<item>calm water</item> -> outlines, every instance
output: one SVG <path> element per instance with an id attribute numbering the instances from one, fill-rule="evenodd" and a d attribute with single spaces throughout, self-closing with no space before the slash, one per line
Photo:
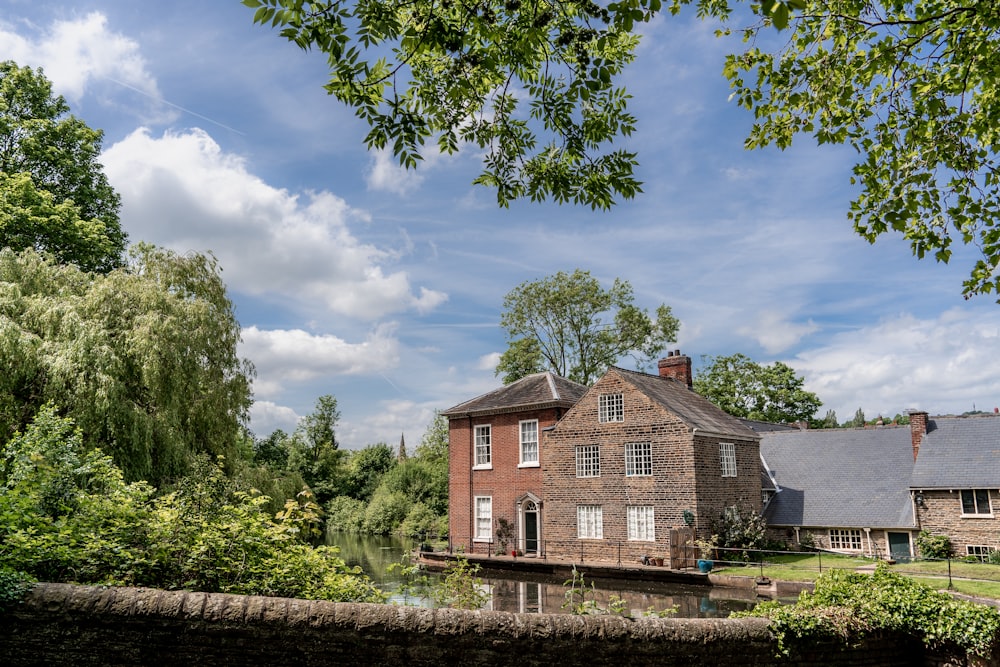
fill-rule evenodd
<path id="1" fill-rule="evenodd" d="M 607 607 L 609 599 L 613 595 L 627 600 L 629 609 L 637 616 L 650 609 L 659 610 L 677 607 L 676 617 L 727 617 L 731 612 L 751 608 L 757 599 L 739 598 L 743 591 L 728 589 L 660 583 L 645 585 L 634 582 L 594 579 L 593 596 L 601 606 Z M 349 565 L 359 565 L 395 602 L 422 605 L 429 604 L 419 591 L 406 595 L 400 592 L 402 578 L 399 572 L 389 572 L 389 566 L 395 563 L 408 563 L 408 555 L 415 547 L 415 542 L 395 537 L 362 535 L 332 531 L 326 535 L 326 543 L 340 547 L 342 556 Z M 505 576 L 479 575 L 492 594 L 491 608 L 502 611 L 561 613 L 567 588 L 564 581 L 525 572 L 512 579 L 508 572 Z M 591 581 L 587 580 L 588 592 Z"/>

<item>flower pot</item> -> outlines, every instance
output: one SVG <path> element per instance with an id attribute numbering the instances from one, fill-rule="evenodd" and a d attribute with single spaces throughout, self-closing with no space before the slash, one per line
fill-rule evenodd
<path id="1" fill-rule="evenodd" d="M 512 557 L 516 557 L 517 555 L 517 550 L 511 550 L 510 554 Z"/>
<path id="2" fill-rule="evenodd" d="M 700 559 L 697 561 L 697 565 L 700 572 L 705 574 L 709 573 L 712 569 L 713 565 L 713 561 L 708 559 Z"/>
<path id="3" fill-rule="evenodd" d="M 665 560 L 661 557 L 655 557 L 654 559 L 653 557 L 654 564 L 657 566 L 663 566 Z"/>

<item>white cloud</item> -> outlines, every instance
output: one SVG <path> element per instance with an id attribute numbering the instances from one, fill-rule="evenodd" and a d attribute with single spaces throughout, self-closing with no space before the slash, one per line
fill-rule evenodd
<path id="1" fill-rule="evenodd" d="M 269 401 L 255 401 L 250 410 L 252 426 L 255 435 L 260 438 L 268 436 L 279 428 L 288 433 L 294 432 L 300 417 L 294 410 L 288 407 L 278 405 Z"/>
<path id="2" fill-rule="evenodd" d="M 500 361 L 501 353 L 497 352 L 494 352 L 481 356 L 475 366 L 476 370 L 489 371 L 495 371 L 496 368 Z"/>
<path id="3" fill-rule="evenodd" d="M 72 102 L 80 100 L 90 89 L 105 90 L 111 85 L 115 87 L 124 86 L 156 102 L 153 106 L 158 117 L 169 112 L 159 103 L 160 95 L 155 78 L 150 74 L 137 42 L 119 33 L 109 30 L 106 17 L 102 13 L 92 12 L 81 18 L 56 21 L 36 38 L 27 38 L 17 32 L 8 24 L 0 23 L 0 59 L 13 59 L 21 65 L 43 68 L 47 77 L 52 81 L 54 91 L 65 96 Z"/>
<path id="4" fill-rule="evenodd" d="M 133 239 L 149 241 L 183 252 L 212 250 L 220 261 L 230 290 L 275 298 L 303 307 L 321 306 L 336 313 L 370 321 L 408 308 L 424 314 L 447 300 L 447 294 L 422 287 L 414 294 L 405 271 L 385 271 L 382 265 L 396 260 L 401 253 L 362 243 L 350 231 L 349 222 L 367 220 L 367 215 L 350 207 L 344 200 L 324 190 L 300 196 L 271 186 L 249 171 L 244 159 L 224 152 L 206 132 L 198 129 L 155 137 L 142 128 L 108 149 L 102 157 L 110 180 L 123 198 L 122 222 Z"/>
<path id="5" fill-rule="evenodd" d="M 368 189 L 378 191 L 387 191 L 400 195 L 404 195 L 416 189 L 420 185 L 424 178 L 423 174 L 416 169 L 407 169 L 399 164 L 388 149 L 373 151 L 366 179 Z M 424 169 L 427 167 L 421 164 L 419 168 Z"/>
<path id="6" fill-rule="evenodd" d="M 399 360 L 399 344 L 394 335 L 395 325 L 381 325 L 372 331 L 363 342 L 351 343 L 336 336 L 327 334 L 315 335 L 299 329 L 287 330 L 262 330 L 255 326 L 243 328 L 239 354 L 252 360 L 259 376 L 254 386 L 256 396 L 272 397 L 292 386 L 327 376 L 373 374 L 396 367 Z"/>
<path id="7" fill-rule="evenodd" d="M 925 409 L 932 414 L 961 413 L 975 408 L 989 410 L 1000 403 L 1000 312 L 985 310 L 952 309 L 933 319 L 918 319 L 908 313 L 886 318 L 875 324 L 840 334 L 827 346 L 799 354 L 790 364 L 805 377 L 806 388 L 817 393 L 824 402 L 824 409 L 835 409 L 840 422 L 850 418 L 859 406 L 871 417 L 881 414 L 890 417 L 911 408 Z"/>
<path id="8" fill-rule="evenodd" d="M 737 329 L 738 333 L 754 339 L 769 353 L 776 353 L 788 349 L 796 344 L 805 336 L 819 330 L 818 326 L 811 320 L 804 324 L 787 321 L 785 313 L 765 310 L 757 314 L 754 322 L 749 326 L 744 326 Z"/>

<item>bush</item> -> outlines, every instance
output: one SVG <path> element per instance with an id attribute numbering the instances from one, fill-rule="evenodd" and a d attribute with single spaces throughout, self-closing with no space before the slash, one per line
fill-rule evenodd
<path id="1" fill-rule="evenodd" d="M 921 557 L 928 559 L 948 559 L 951 555 L 952 549 L 950 538 L 946 535 L 934 535 L 926 531 L 921 531 L 916 539 L 916 543 Z"/>
<path id="2" fill-rule="evenodd" d="M 411 498 L 400 492 L 386 492 L 380 488 L 373 497 L 365 512 L 364 529 L 371 533 L 384 535 L 391 534 L 402 522 L 409 512 L 412 502 Z"/>
<path id="3" fill-rule="evenodd" d="M 0 567 L 0 613 L 4 612 L 16 604 L 20 603 L 32 586 L 34 579 L 25 573 L 14 570 L 7 567 Z"/>
<path id="4" fill-rule="evenodd" d="M 759 604 L 753 611 L 736 613 L 735 616 L 762 616 L 770 619 L 782 654 L 787 655 L 820 639 L 838 638 L 846 643 L 880 632 L 900 632 L 920 639 L 930 648 L 957 647 L 971 656 L 986 656 L 993 650 L 1000 635 L 1000 610 L 955 599 L 907 577 L 892 572 L 885 563 L 877 563 L 874 575 L 841 570 L 827 570 L 816 580 L 814 593 L 803 592 L 795 605 L 783 605 L 776 601 Z"/>
<path id="5" fill-rule="evenodd" d="M 346 495 L 336 497 L 329 502 L 326 509 L 328 529 L 339 530 L 350 532 L 363 532 L 365 521 L 366 506 L 364 502 Z"/>
<path id="6" fill-rule="evenodd" d="M 434 513 L 430 508 L 423 503 L 414 504 L 399 527 L 397 532 L 401 535 L 409 537 L 414 537 L 424 534 L 431 536 L 439 536 L 447 533 L 447 518 Z"/>
<path id="7" fill-rule="evenodd" d="M 350 601 L 380 601 L 385 598 L 359 569 L 347 567 L 336 548 L 310 546 L 319 526 L 319 507 L 306 495 L 288 501 L 276 518 L 265 509 L 269 499 L 258 494 L 233 491 L 219 463 L 202 457 L 193 463 L 192 476 L 184 479 L 171 491 L 153 499 L 151 487 L 143 483 L 125 484 L 121 470 L 99 451 L 82 452 L 82 440 L 70 421 L 58 418 L 50 405 L 39 413 L 25 434 L 13 437 L 4 452 L 10 473 L 0 489 L 0 563 L 46 581 L 151 587 Z"/>
<path id="8" fill-rule="evenodd" d="M 740 508 L 734 505 L 726 508 L 712 525 L 712 533 L 719 538 L 717 546 L 723 549 L 742 550 L 743 560 L 750 560 L 748 551 L 756 551 L 764 549 L 767 545 L 766 535 L 767 523 L 761 514 L 750 508 Z M 723 551 L 722 558 L 737 556 L 733 551 L 727 552 Z"/>

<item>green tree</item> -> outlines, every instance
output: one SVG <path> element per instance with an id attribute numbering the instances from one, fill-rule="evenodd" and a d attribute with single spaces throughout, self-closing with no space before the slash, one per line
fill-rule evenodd
<path id="1" fill-rule="evenodd" d="M 782 0 L 760 3 L 772 15 L 741 32 L 746 49 L 727 58 L 724 69 L 738 103 L 753 113 L 755 122 L 746 141 L 747 149 L 771 145 L 785 149 L 799 132 L 812 135 L 819 144 L 848 144 L 860 154 L 852 178 L 862 191 L 850 205 L 848 216 L 859 234 L 872 242 L 889 231 L 903 235 L 918 258 L 930 255 L 945 263 L 951 258 L 954 240 L 976 247 L 980 254 L 963 286 L 965 296 L 1000 291 L 1000 165 L 996 116 L 1000 113 L 1000 62 L 991 56 L 1000 48 L 1000 17 L 992 3 L 951 0 L 877 0 L 873 2 L 828 2 L 824 0 Z M 712 0 L 675 0 L 674 7 L 695 3 L 701 15 L 727 18 L 735 2 Z M 790 30 L 774 41 L 762 34 L 769 24 Z M 774 49 L 761 48 L 763 43 L 776 44 Z"/>
<path id="2" fill-rule="evenodd" d="M 852 419 L 845 423 L 845 427 L 863 428 L 866 423 L 866 418 L 863 409 L 859 407 L 856 412 Z"/>
<path id="3" fill-rule="evenodd" d="M 796 376 L 792 368 L 781 362 L 775 362 L 770 365 L 761 365 L 740 353 L 728 356 L 703 357 L 703 362 L 710 362 L 697 372 L 693 382 L 694 390 L 714 403 L 726 412 L 736 417 L 778 423 L 786 423 L 810 420 L 822 403 L 814 393 L 803 390 L 803 378 Z"/>
<path id="4" fill-rule="evenodd" d="M 524 282 L 506 295 L 500 324 L 507 332 L 509 348 L 501 357 L 496 373 L 504 373 L 503 382 L 509 383 L 521 378 L 526 370 L 536 371 L 545 369 L 583 384 L 588 384 L 625 355 L 631 355 L 640 367 L 651 361 L 675 339 L 680 325 L 667 305 L 657 307 L 655 320 L 644 310 L 635 306 L 631 283 L 616 278 L 610 289 L 605 290 L 589 272 L 577 269 L 571 274 L 561 272 L 541 280 Z"/>
<path id="5" fill-rule="evenodd" d="M 303 49 L 315 48 L 327 56 L 331 74 L 325 89 L 356 112 L 371 128 L 365 140 L 370 149 L 390 148 L 404 166 L 415 167 L 428 141 L 436 143 L 434 150 L 454 154 L 464 142 L 484 150 L 484 170 L 475 182 L 495 188 L 500 205 L 521 197 L 579 203 L 606 209 L 619 197 L 632 198 L 641 188 L 633 173 L 635 154 L 613 146 L 614 139 L 631 134 L 636 121 L 627 109 L 628 94 L 614 82 L 632 58 L 638 39 L 631 31 L 659 11 L 662 0 L 625 0 L 603 6 L 587 0 L 552 3 L 539 0 L 483 0 L 479 2 L 442 4 L 427 0 L 342 3 L 332 0 L 243 0 L 243 4 L 255 9 L 254 22 L 280 28 L 280 34 Z"/>
<path id="6" fill-rule="evenodd" d="M 236 356 L 241 331 L 213 257 L 192 253 L 185 256 L 141 244 L 133 249 L 129 266 L 103 274 L 86 273 L 71 265 L 60 265 L 32 251 L 0 250 L 0 369 L 0 443 L 28 424 L 44 403 L 50 400 L 78 425 L 88 446 L 105 448 L 130 481 L 145 479 L 157 484 L 183 474 L 194 453 L 222 455 L 231 461 L 239 457 L 251 398 L 252 365 Z"/>
<path id="7" fill-rule="evenodd" d="M 383 476 L 396 465 L 396 458 L 391 448 L 386 443 L 379 443 L 374 445 L 370 445 L 352 454 L 350 458 L 345 486 L 348 495 L 362 501 L 368 501 L 371 497 L 380 483 Z"/>
<path id="8" fill-rule="evenodd" d="M 31 248 L 50 251 L 63 262 L 76 264 L 85 270 L 108 271 L 122 265 L 127 239 L 118 217 L 120 198 L 110 185 L 98 161 L 103 135 L 69 113 L 69 107 L 61 96 L 53 96 L 51 84 L 40 69 L 21 68 L 11 61 L 0 62 L 0 172 L 4 177 L 0 182 L 0 248 L 9 246 L 16 250 Z"/>
<path id="9" fill-rule="evenodd" d="M 288 443 L 289 453 L 286 465 L 290 471 L 298 472 L 312 491 L 321 506 L 339 494 L 343 489 L 345 481 L 344 452 L 340 450 L 336 438 L 335 429 L 340 416 L 336 398 L 331 395 L 324 395 L 317 398 L 313 412 L 303 418 Z"/>

